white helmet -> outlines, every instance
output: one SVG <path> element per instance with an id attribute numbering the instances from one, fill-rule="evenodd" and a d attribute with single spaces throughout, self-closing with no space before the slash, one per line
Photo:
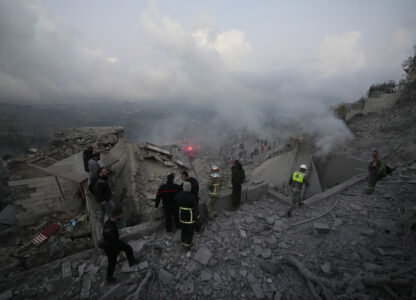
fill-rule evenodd
<path id="1" fill-rule="evenodd" d="M 213 165 L 211 168 L 211 172 L 214 173 L 215 172 L 219 172 L 219 167 L 217 165 Z"/>
<path id="2" fill-rule="evenodd" d="M 307 170 L 307 166 L 305 164 L 301 164 L 303 165 L 300 165 L 300 169 L 302 169 Z"/>

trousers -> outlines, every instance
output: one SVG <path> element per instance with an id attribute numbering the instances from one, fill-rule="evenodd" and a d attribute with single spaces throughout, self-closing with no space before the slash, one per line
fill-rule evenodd
<path id="1" fill-rule="evenodd" d="M 297 206 L 299 206 L 301 190 L 297 189 L 292 189 L 292 197 L 290 205 L 288 212 L 290 212 L 294 210 Z"/>
<path id="2" fill-rule="evenodd" d="M 233 185 L 232 188 L 232 199 L 233 205 L 234 207 L 238 207 L 240 205 L 241 199 L 241 185 Z"/>
<path id="3" fill-rule="evenodd" d="M 105 251 L 108 259 L 107 278 L 111 278 L 113 275 L 117 262 L 117 257 L 120 252 L 120 251 L 124 251 L 126 255 L 129 262 L 133 262 L 134 260 L 133 250 L 132 250 L 131 246 L 124 242 L 120 240 L 118 240 L 116 244 L 112 245 L 108 248 Z"/>
<path id="4" fill-rule="evenodd" d="M 111 200 L 109 201 L 108 201 L 104 204 L 100 204 L 101 213 L 100 218 L 100 223 L 102 227 L 104 224 L 105 213 L 110 219 L 113 210 L 115 206 L 114 202 Z"/>
<path id="5" fill-rule="evenodd" d="M 209 216 L 216 216 L 217 214 L 217 202 L 218 198 L 217 196 L 209 195 L 209 197 L 207 203 L 207 208 Z"/>
<path id="6" fill-rule="evenodd" d="M 177 206 L 175 205 L 165 205 L 163 206 L 165 218 L 165 223 L 166 231 L 168 232 L 172 231 L 173 223 L 175 223 L 176 230 L 177 228 L 178 230 L 181 226 L 180 222 L 179 221 L 179 211 Z"/>
<path id="7" fill-rule="evenodd" d="M 186 224 L 182 223 L 181 226 L 181 241 L 184 246 L 191 246 L 194 232 L 195 228 L 195 223 L 190 224 Z"/>

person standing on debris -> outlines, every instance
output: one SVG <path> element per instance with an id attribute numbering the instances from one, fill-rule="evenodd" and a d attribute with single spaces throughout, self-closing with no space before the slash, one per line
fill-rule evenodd
<path id="1" fill-rule="evenodd" d="M 209 217 L 212 218 L 216 217 L 218 214 L 217 209 L 218 203 L 218 198 L 221 185 L 221 178 L 219 172 L 219 167 L 215 165 L 214 164 L 211 168 L 211 173 L 210 178 L 207 185 L 209 195 L 207 203 L 207 208 Z"/>
<path id="2" fill-rule="evenodd" d="M 179 192 L 175 197 L 176 202 L 179 210 L 179 220 L 181 224 L 181 240 L 184 247 L 186 251 L 191 250 L 193 235 L 195 229 L 195 225 L 199 217 L 198 197 L 192 193 L 192 187 L 190 181 L 185 181 L 183 184 L 183 191 Z"/>
<path id="3" fill-rule="evenodd" d="M 299 171 L 295 171 L 291 177 L 290 176 L 289 184 L 292 188 L 292 197 L 290 206 L 286 216 L 291 217 L 291 212 L 298 206 L 303 204 L 300 198 L 303 185 L 309 186 L 309 184 L 307 180 L 307 176 L 305 173 L 307 169 L 307 165 L 303 164 L 299 166 Z"/>
<path id="4" fill-rule="evenodd" d="M 232 184 L 232 207 L 234 210 L 238 209 L 241 201 L 241 186 L 245 179 L 245 172 L 239 160 L 236 160 L 231 168 L 232 176 L 231 180 Z"/>
<path id="5" fill-rule="evenodd" d="M 181 174 L 181 178 L 183 181 L 184 182 L 189 182 L 191 185 L 191 193 L 195 195 L 197 198 L 197 204 L 199 208 L 199 185 L 198 181 L 194 178 L 193 177 L 189 177 L 189 175 L 187 171 L 182 171 Z M 197 215 L 195 219 L 195 230 L 198 234 L 199 233 L 202 231 L 202 225 L 200 221 L 199 214 Z M 183 182 L 181 185 L 181 190 L 183 190 Z"/>
<path id="6" fill-rule="evenodd" d="M 172 232 L 172 217 L 174 218 L 175 226 L 176 224 L 176 229 L 180 228 L 178 213 L 178 209 L 175 200 L 175 196 L 180 190 L 180 186 L 174 183 L 174 175 L 175 174 L 171 173 L 167 176 L 167 180 L 166 184 L 162 184 L 159 188 L 156 197 L 155 203 L 155 207 L 158 208 L 161 200 L 162 200 L 165 218 L 166 232 Z"/>
<path id="7" fill-rule="evenodd" d="M 83 153 L 83 158 L 84 168 L 85 172 L 89 172 L 88 164 L 89 160 L 93 158 L 93 146 L 88 146 L 88 147 Z"/>
<path id="8" fill-rule="evenodd" d="M 107 171 L 104 167 L 99 170 L 98 178 L 94 190 L 94 195 L 97 201 L 100 205 L 101 212 L 100 221 L 102 227 L 104 223 L 105 214 L 107 213 L 108 217 L 111 217 L 114 207 L 114 203 L 112 199 L 112 194 L 111 189 L 108 183 L 108 178 Z"/>
<path id="9" fill-rule="evenodd" d="M 98 179 L 98 174 L 100 167 L 98 160 L 100 160 L 100 154 L 99 152 L 95 152 L 93 155 L 93 157 L 88 161 L 89 179 L 89 189 L 94 195 L 94 189 L 96 182 Z"/>
<path id="10" fill-rule="evenodd" d="M 380 161 L 379 159 L 379 155 L 378 151 L 374 150 L 372 153 L 372 161 L 369 163 L 368 168 L 369 177 L 368 178 L 368 186 L 366 190 L 367 194 L 371 194 L 374 192 L 377 182 L 383 178 L 387 175 L 391 174 L 393 170 L 385 164 Z"/>
<path id="11" fill-rule="evenodd" d="M 134 257 L 133 251 L 130 245 L 124 242 L 119 239 L 119 234 L 117 225 L 117 221 L 121 219 L 122 215 L 122 209 L 119 207 L 115 207 L 112 212 L 111 218 L 107 220 L 104 226 L 102 236 L 103 234 L 103 243 L 102 248 L 104 249 L 108 259 L 108 263 L 106 280 L 110 283 L 116 283 L 116 280 L 113 276 L 114 271 L 117 263 L 117 258 L 120 252 L 124 251 L 127 257 L 130 268 L 138 263 Z"/>

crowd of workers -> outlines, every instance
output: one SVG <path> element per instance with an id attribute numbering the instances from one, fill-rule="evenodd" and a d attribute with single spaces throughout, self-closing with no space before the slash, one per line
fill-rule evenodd
<path id="1" fill-rule="evenodd" d="M 93 147 L 88 147 L 83 154 L 85 172 L 89 172 L 89 190 L 94 196 L 101 208 L 100 223 L 103 230 L 103 238 L 100 245 L 105 251 L 108 258 L 107 281 L 111 283 L 115 281 L 113 275 L 117 261 L 117 257 L 121 251 L 125 251 L 130 267 L 137 263 L 130 245 L 120 240 L 117 226 L 117 222 L 122 216 L 122 209 L 114 204 L 108 178 L 109 171 L 99 166 L 100 153 L 93 151 Z M 204 229 L 200 219 L 199 202 L 199 182 L 194 178 L 189 176 L 188 171 L 181 171 L 182 185 L 174 183 L 175 176 L 172 172 L 167 177 L 166 182 L 159 187 L 155 199 L 155 207 L 158 208 L 161 201 L 163 205 L 166 232 L 171 232 L 174 228 L 181 231 L 181 241 L 186 251 L 191 250 L 194 233 L 199 233 Z M 308 168 L 306 164 L 302 164 L 299 168 L 291 174 L 288 182 L 291 189 L 291 202 L 286 216 L 291 217 L 293 210 L 303 204 L 303 196 L 305 188 L 309 186 L 308 176 L 307 174 Z M 209 219 L 214 219 L 218 214 L 218 210 L 220 191 L 225 182 L 221 176 L 218 165 L 212 165 L 210 177 L 207 183 L 208 197 L 206 205 Z M 372 160 L 368 166 L 368 186 L 365 191 L 369 194 L 373 193 L 377 182 L 393 171 L 390 167 L 380 161 L 378 151 L 372 151 Z M 242 185 L 245 179 L 245 172 L 239 160 L 233 160 L 231 170 L 232 198 L 232 210 L 238 210 L 241 200 L 241 193 Z M 260 141 L 262 153 L 268 141 Z M 244 144 L 240 143 L 240 153 L 244 153 Z M 233 143 L 231 150 L 233 152 L 236 147 Z M 106 213 L 109 219 L 104 223 Z M 257 147 L 251 154 L 256 153 Z M 241 154 L 242 158 L 246 156 Z"/>

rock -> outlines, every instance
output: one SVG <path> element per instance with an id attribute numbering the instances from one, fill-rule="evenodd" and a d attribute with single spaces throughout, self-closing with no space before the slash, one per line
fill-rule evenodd
<path id="1" fill-rule="evenodd" d="M 178 291 L 179 289 L 180 294 L 186 295 L 193 294 L 194 292 L 194 283 L 186 283 L 182 284 L 178 284 L 177 286 Z"/>
<path id="2" fill-rule="evenodd" d="M 277 291 L 274 296 L 274 300 L 281 300 L 282 298 L 282 293 L 278 291 Z"/>
<path id="3" fill-rule="evenodd" d="M 270 258 L 272 254 L 272 250 L 269 248 L 263 248 L 261 251 L 261 255 L 264 259 L 268 259 Z"/>
<path id="4" fill-rule="evenodd" d="M 7 300 L 12 298 L 13 296 L 13 291 L 9 289 L 9 290 L 4 291 L 1 293 L 0 294 L 0 300 Z"/>
<path id="5" fill-rule="evenodd" d="M 254 245 L 254 252 L 255 256 L 261 256 L 262 252 L 263 249 L 261 245 Z"/>
<path id="6" fill-rule="evenodd" d="M 165 161 L 163 162 L 164 166 L 169 167 L 174 167 L 175 165 L 173 162 L 169 161 Z"/>
<path id="7" fill-rule="evenodd" d="M 81 291 L 80 298 L 81 299 L 89 299 L 90 297 L 91 280 L 90 276 L 86 276 L 84 279 Z"/>
<path id="8" fill-rule="evenodd" d="M 274 237 L 273 236 L 269 238 L 266 241 L 268 246 L 272 249 L 273 249 L 273 250 L 278 248 L 278 240 Z"/>
<path id="9" fill-rule="evenodd" d="M 265 220 L 268 225 L 273 225 L 275 221 L 273 217 L 266 217 Z"/>
<path id="10" fill-rule="evenodd" d="M 328 274 L 327 275 L 331 273 L 331 264 L 328 262 L 325 263 L 320 266 L 320 268 L 324 274 Z"/>
<path id="11" fill-rule="evenodd" d="M 314 223 L 313 227 L 314 227 L 315 230 L 319 233 L 324 234 L 328 233 L 330 229 L 328 225 L 324 223 Z"/>
<path id="12" fill-rule="evenodd" d="M 215 258 L 212 257 L 209 261 L 208 266 L 212 266 L 210 267 L 215 266 L 219 263 L 218 262 Z"/>
<path id="13" fill-rule="evenodd" d="M 339 218 L 335 218 L 332 226 L 332 229 L 336 229 L 341 225 L 343 224 L 343 220 Z"/>
<path id="14" fill-rule="evenodd" d="M 244 219 L 245 223 L 249 224 L 249 225 L 254 223 L 257 221 L 253 218 L 255 217 L 249 216 Z"/>
<path id="15" fill-rule="evenodd" d="M 280 271 L 280 270 L 277 263 L 273 262 L 263 262 L 265 261 L 259 263 L 259 265 L 260 269 L 267 273 L 272 274 L 270 275 L 276 276 Z"/>
<path id="16" fill-rule="evenodd" d="M 260 284 L 257 284 L 255 277 L 250 272 L 247 276 L 247 280 L 257 300 L 258 299 L 264 299 L 264 297 L 265 297 L 263 292 L 259 285 Z"/>
<path id="17" fill-rule="evenodd" d="M 80 264 L 78 267 L 79 276 L 81 277 L 83 275 L 86 265 L 85 261 L 84 263 Z"/>
<path id="18" fill-rule="evenodd" d="M 212 256 L 212 254 L 210 250 L 205 247 L 200 247 L 195 254 L 193 258 L 196 261 L 203 265 L 207 265 Z"/>
<path id="19" fill-rule="evenodd" d="M 363 265 L 363 266 L 366 271 L 375 272 L 381 270 L 382 268 L 381 266 L 376 264 L 365 262 Z"/>
<path id="20" fill-rule="evenodd" d="M 357 205 L 355 204 L 351 203 L 349 204 L 352 209 L 356 210 L 360 210 L 363 208 L 359 205 Z"/>
<path id="21" fill-rule="evenodd" d="M 161 268 L 158 273 L 159 277 L 160 280 L 166 284 L 172 284 L 174 280 L 174 278 L 172 274 L 165 270 L 166 269 Z"/>
<path id="22" fill-rule="evenodd" d="M 242 277 L 246 278 L 248 272 L 245 270 L 240 270 L 239 273 Z"/>
<path id="23" fill-rule="evenodd" d="M 128 262 L 125 262 L 121 267 L 121 271 L 122 273 L 137 272 L 139 267 L 138 265 L 135 265 L 131 267 L 129 266 Z"/>
<path id="24" fill-rule="evenodd" d="M 15 206 L 8 204 L 0 213 L 0 224 L 9 225 L 15 225 L 16 223 L 16 217 Z"/>
<path id="25" fill-rule="evenodd" d="M 376 258 L 376 256 L 371 252 L 365 248 L 361 247 L 363 248 L 360 248 L 359 253 L 364 260 L 369 261 L 374 261 Z"/>
<path id="26" fill-rule="evenodd" d="M 71 277 L 72 275 L 71 269 L 71 265 L 69 261 L 62 264 L 62 274 L 63 278 Z"/>
<path id="27" fill-rule="evenodd" d="M 139 263 L 138 267 L 139 271 L 141 271 L 147 269 L 149 266 L 148 261 L 144 261 L 140 263 Z"/>
<path id="28" fill-rule="evenodd" d="M 371 237 L 375 236 L 376 232 L 375 230 L 367 229 L 369 230 L 365 230 L 361 231 L 361 234 L 364 235 Z"/>
<path id="29" fill-rule="evenodd" d="M 210 280 L 212 276 L 211 273 L 204 271 L 202 271 L 200 275 L 200 280 L 203 281 L 208 281 Z"/>
<path id="30" fill-rule="evenodd" d="M 240 236 L 243 238 L 247 238 L 247 235 L 245 230 L 240 230 Z"/>
<path id="31" fill-rule="evenodd" d="M 189 274 L 190 272 L 190 274 L 195 272 L 198 268 L 198 266 L 195 262 L 191 261 L 190 260 L 190 264 L 189 262 L 185 267 L 185 269 L 186 269 Z"/>
<path id="32" fill-rule="evenodd" d="M 118 299 L 120 294 L 122 293 L 124 288 L 118 283 L 113 287 L 105 294 L 99 299 L 102 300 L 109 300 Z"/>
<path id="33" fill-rule="evenodd" d="M 130 285 L 127 289 L 126 294 L 128 295 L 132 293 L 137 289 L 138 285 L 139 284 L 134 284 Z"/>
<path id="34" fill-rule="evenodd" d="M 260 238 L 256 236 L 253 238 L 253 244 L 256 244 L 254 245 L 258 244 L 262 244 L 263 243 L 263 239 Z"/>

